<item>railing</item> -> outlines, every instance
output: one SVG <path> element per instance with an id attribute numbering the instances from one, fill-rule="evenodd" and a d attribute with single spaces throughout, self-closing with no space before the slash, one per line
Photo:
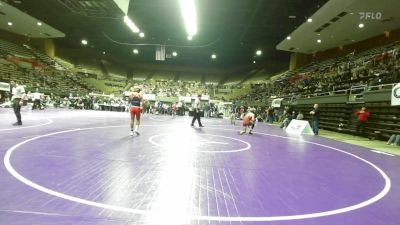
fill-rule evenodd
<path id="1" fill-rule="evenodd" d="M 337 90 L 329 92 L 320 92 L 312 94 L 302 95 L 293 95 L 277 96 L 277 98 L 285 98 L 283 99 L 288 100 L 292 103 L 296 102 L 297 99 L 302 98 L 306 98 L 322 96 L 330 96 L 340 94 L 347 94 L 355 96 L 355 100 L 360 99 L 358 100 L 362 99 L 363 95 L 365 91 L 369 91 L 385 89 L 392 89 L 396 84 L 397 83 L 393 83 L 389 84 L 386 84 L 370 86 L 367 85 L 353 86 L 349 89 Z"/>
<path id="2" fill-rule="evenodd" d="M 385 89 L 392 89 L 396 84 L 397 83 L 392 83 L 390 84 L 384 84 L 380 85 L 368 86 L 368 89 L 366 90 L 371 91 Z"/>

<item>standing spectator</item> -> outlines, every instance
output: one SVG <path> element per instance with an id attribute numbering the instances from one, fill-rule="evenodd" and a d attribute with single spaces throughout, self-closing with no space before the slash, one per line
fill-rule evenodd
<path id="1" fill-rule="evenodd" d="M 304 116 L 300 110 L 296 118 L 298 120 L 303 120 L 304 118 Z"/>
<path id="2" fill-rule="evenodd" d="M 274 110 L 272 106 L 270 106 L 267 110 L 267 122 L 273 124 L 274 118 Z"/>
<path id="3" fill-rule="evenodd" d="M 177 102 L 174 102 L 172 105 L 171 110 L 172 108 L 172 117 L 175 118 L 177 110 Z"/>
<path id="4" fill-rule="evenodd" d="M 318 108 L 319 107 L 318 104 L 314 104 L 314 108 L 311 112 L 310 110 L 310 115 L 312 115 L 312 124 L 311 124 L 313 131 L 315 135 L 318 135 L 319 126 L 319 122 L 320 112 Z"/>
<path id="5" fill-rule="evenodd" d="M 235 125 L 236 115 L 235 116 L 235 112 L 236 111 L 232 110 L 230 116 L 230 123 L 234 125 Z"/>
<path id="6" fill-rule="evenodd" d="M 368 111 L 367 110 L 365 106 L 363 106 L 360 111 L 355 112 L 355 114 L 357 117 L 356 132 L 357 134 L 362 136 L 366 136 L 365 133 L 365 126 L 367 122 L 369 115 L 370 117 L 370 112 Z"/>
<path id="7" fill-rule="evenodd" d="M 207 102 L 204 107 L 204 111 L 206 119 L 207 118 L 209 118 L 210 108 L 210 106 L 208 102 Z"/>
<path id="8" fill-rule="evenodd" d="M 184 100 L 180 101 L 182 102 L 181 112 L 182 114 L 180 115 L 184 116 L 186 112 L 185 113 L 186 109 L 186 108 Z"/>
<path id="9" fill-rule="evenodd" d="M 244 106 L 240 106 L 239 112 L 239 116 L 241 120 L 243 120 L 244 114 L 245 111 Z"/>
<path id="10" fill-rule="evenodd" d="M 182 101 L 178 101 L 178 103 L 176 105 L 178 113 L 178 115 L 182 116 L 183 115 L 182 112 L 182 104 L 183 106 Z"/>
<path id="11" fill-rule="evenodd" d="M 12 125 L 17 126 L 23 125 L 22 124 L 21 115 L 20 110 L 26 96 L 24 87 L 21 85 L 19 85 L 17 81 L 11 81 L 12 91 L 12 99 L 11 99 L 13 106 L 14 112 L 16 116 L 17 120 L 17 122 Z"/>
<path id="12" fill-rule="evenodd" d="M 285 117 L 281 125 L 281 128 L 286 129 L 287 127 L 290 123 L 293 118 L 291 113 L 290 112 L 285 110 L 284 117 Z"/>

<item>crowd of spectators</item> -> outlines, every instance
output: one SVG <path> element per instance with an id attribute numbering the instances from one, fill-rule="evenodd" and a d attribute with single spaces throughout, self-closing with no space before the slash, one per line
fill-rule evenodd
<path id="1" fill-rule="evenodd" d="M 275 96 L 285 96 L 304 97 L 313 96 L 322 93 L 331 95 L 337 92 L 345 93 L 353 87 L 364 87 L 367 89 L 372 86 L 381 86 L 384 84 L 396 83 L 400 81 L 400 57 L 399 53 L 400 47 L 400 43 L 396 43 L 357 54 L 354 52 L 342 57 L 340 57 L 321 62 L 315 61 L 308 65 L 302 68 L 284 73 L 281 77 L 274 81 L 269 80 L 265 82 L 251 85 L 252 91 L 247 95 L 242 97 L 243 100 L 259 100 Z"/>
<path id="2" fill-rule="evenodd" d="M 209 96 L 212 92 L 213 85 L 209 84 L 209 85 L 199 82 L 193 81 L 188 82 L 183 81 L 163 80 L 132 80 L 128 82 L 131 82 L 130 86 L 140 86 L 143 92 L 147 94 L 154 94 L 161 97 L 169 97 L 188 96 L 192 96 L 200 94 Z"/>

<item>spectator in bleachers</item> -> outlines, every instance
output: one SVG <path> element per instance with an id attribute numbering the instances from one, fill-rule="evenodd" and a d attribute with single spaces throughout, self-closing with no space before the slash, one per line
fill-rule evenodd
<path id="1" fill-rule="evenodd" d="M 368 118 L 369 116 L 370 118 L 370 113 L 364 105 L 359 111 L 355 112 L 356 117 L 357 115 L 356 133 L 357 134 L 361 136 L 366 136 L 365 132 L 365 128 Z"/>

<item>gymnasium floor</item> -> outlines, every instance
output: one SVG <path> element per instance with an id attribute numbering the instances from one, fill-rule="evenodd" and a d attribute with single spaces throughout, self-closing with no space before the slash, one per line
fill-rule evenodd
<path id="1" fill-rule="evenodd" d="M 205 128 L 190 128 L 190 117 L 177 117 L 144 115 L 139 136 L 129 136 L 129 114 L 116 112 L 54 110 L 38 111 L 23 111 L 23 127 L 10 126 L 16 119 L 10 109 L 0 109 L 0 152 L 4 162 L 0 168 L 0 224 L 15 225 L 128 225 L 232 224 L 319 225 L 400 225 L 400 157 L 318 136 L 303 136 L 289 135 L 277 127 L 260 123 L 256 126 L 254 135 L 239 135 L 240 121 L 234 126 L 224 119 L 202 119 Z"/>

